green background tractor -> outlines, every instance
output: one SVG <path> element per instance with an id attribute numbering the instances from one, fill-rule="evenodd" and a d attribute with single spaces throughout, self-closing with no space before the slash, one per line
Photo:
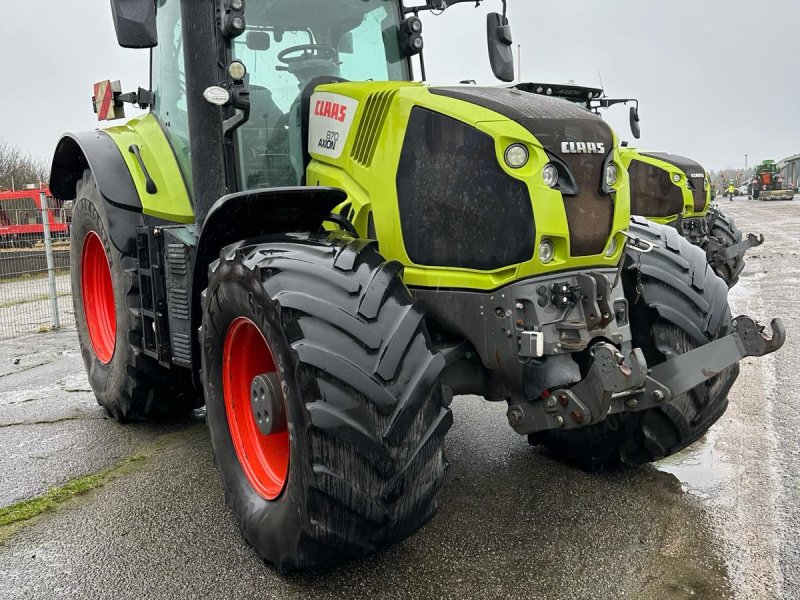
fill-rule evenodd
<path id="1" fill-rule="evenodd" d="M 507 419 L 514 430 L 589 468 L 650 462 L 678 451 L 699 438 L 725 410 L 740 358 L 771 353 L 784 343 L 785 329 L 773 320 L 771 338 L 749 317 L 730 318 L 725 284 L 709 268 L 704 254 L 669 227 L 630 217 L 629 181 L 616 136 L 602 119 L 571 103 L 502 87 L 432 87 L 412 81 L 423 43 L 419 12 L 459 3 L 434 0 L 412 7 L 390 0 L 112 0 L 118 42 L 125 47 L 152 48 L 152 89 L 123 94 L 116 81 L 97 84 L 94 103 L 100 119 L 119 117 L 126 101 L 151 110 L 124 126 L 63 136 L 53 158 L 51 189 L 58 198 L 73 200 L 72 275 L 79 338 L 89 380 L 99 403 L 120 422 L 176 414 L 206 403 L 209 432 L 228 503 L 248 543 L 281 571 L 322 568 L 368 554 L 410 536 L 432 518 L 447 469 L 442 442 L 453 420 L 450 405 L 455 395 L 475 394 L 508 404 Z M 504 82 L 514 78 L 511 33 L 505 11 L 487 16 L 488 48 L 493 72 Z"/>
<path id="2" fill-rule="evenodd" d="M 732 217 L 726 214 L 713 203 L 710 178 L 704 168 L 695 161 L 675 154 L 648 152 L 633 148 L 625 148 L 622 152 L 623 163 L 628 170 L 631 181 L 631 202 L 633 214 L 647 215 L 650 220 L 675 227 L 682 236 L 705 251 L 709 263 L 717 274 L 731 287 L 737 283 L 745 264 L 744 257 L 748 250 L 763 243 L 765 237 L 752 234 L 744 236 Z"/>
<path id="3" fill-rule="evenodd" d="M 793 200 L 795 195 L 795 190 L 783 182 L 780 169 L 774 160 L 766 160 L 755 167 L 754 182 L 752 194 L 753 198 L 764 201 L 775 200 Z"/>

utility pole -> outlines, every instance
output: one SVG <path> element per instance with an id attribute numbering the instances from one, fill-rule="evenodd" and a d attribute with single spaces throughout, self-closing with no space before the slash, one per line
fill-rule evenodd
<path id="1" fill-rule="evenodd" d="M 747 177 L 748 165 L 748 154 L 745 154 L 745 170 L 744 174 L 746 178 Z"/>

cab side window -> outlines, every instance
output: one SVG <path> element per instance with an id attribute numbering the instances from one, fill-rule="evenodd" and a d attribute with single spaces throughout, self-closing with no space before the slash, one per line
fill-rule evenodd
<path id="1" fill-rule="evenodd" d="M 187 108 L 180 0 L 157 0 L 157 19 L 159 44 L 153 49 L 151 57 L 151 88 L 155 95 L 153 112 L 159 121 L 170 143 L 191 195 L 191 162 L 189 138 L 188 112 Z"/>

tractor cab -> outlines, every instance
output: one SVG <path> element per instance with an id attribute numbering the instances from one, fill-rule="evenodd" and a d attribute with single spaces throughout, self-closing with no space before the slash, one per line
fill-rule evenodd
<path id="1" fill-rule="evenodd" d="M 442 10 L 467 0 L 429 0 L 409 6 L 401 0 L 249 0 L 220 0 L 201 3 L 214 10 L 213 19 L 219 33 L 216 45 L 193 51 L 179 0 L 157 0 L 154 14 L 148 14 L 149 2 L 138 13 L 127 14 L 124 3 L 112 2 L 119 44 L 125 47 L 152 47 L 152 93 L 146 94 L 175 151 L 184 176 L 191 188 L 193 177 L 190 115 L 202 112 L 191 108 L 189 96 L 204 97 L 212 105 L 221 107 L 225 120 L 227 189 L 243 190 L 303 185 L 310 156 L 306 148 L 310 95 L 319 84 L 339 82 L 410 81 L 415 79 L 412 57 L 417 57 L 420 76 L 425 80 L 421 11 Z M 503 14 L 491 13 L 488 20 L 489 57 L 495 74 L 504 81 L 513 80 L 514 70 L 510 31 L 503 1 Z M 141 101 L 141 94 L 122 94 L 116 81 L 109 119 L 123 117 L 122 103 Z M 321 105 L 318 110 L 336 110 L 341 123 L 349 122 L 346 105 Z"/>
<path id="2" fill-rule="evenodd" d="M 244 189 L 302 185 L 307 161 L 303 133 L 307 128 L 310 92 L 318 84 L 345 81 L 408 81 L 412 75 L 408 58 L 401 52 L 399 31 L 403 16 L 397 3 L 381 0 L 355 1 L 343 0 L 321 3 L 310 0 L 282 0 L 248 5 L 246 32 L 230 41 L 230 58 L 246 66 L 245 84 L 249 92 L 249 118 L 237 132 L 238 175 Z M 315 112 L 322 113 L 341 123 L 353 121 L 344 104 L 330 103 L 314 108 Z"/>

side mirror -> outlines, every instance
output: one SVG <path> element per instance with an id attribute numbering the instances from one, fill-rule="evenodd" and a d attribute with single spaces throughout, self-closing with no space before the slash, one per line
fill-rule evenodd
<path id="1" fill-rule="evenodd" d="M 119 45 L 125 48 L 151 48 L 157 46 L 158 42 L 155 4 L 154 0 L 111 0 L 112 15 Z"/>
<path id="2" fill-rule="evenodd" d="M 633 136 L 637 139 L 640 139 L 641 135 L 641 129 L 639 124 L 640 118 L 637 108 L 632 106 L 630 109 L 630 125 Z"/>
<path id="3" fill-rule="evenodd" d="M 514 81 L 515 75 L 511 29 L 507 18 L 497 13 L 490 13 L 487 18 L 487 37 L 490 62 L 494 74 L 500 81 L 509 82 Z"/>

